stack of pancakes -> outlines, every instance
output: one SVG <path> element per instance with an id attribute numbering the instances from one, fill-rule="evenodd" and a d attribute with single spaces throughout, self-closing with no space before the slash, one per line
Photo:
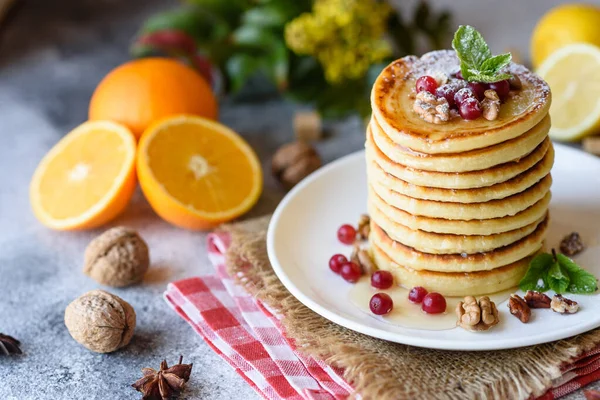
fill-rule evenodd
<path id="1" fill-rule="evenodd" d="M 373 258 L 379 268 L 393 272 L 398 282 L 408 288 L 418 286 L 450 296 L 478 295 L 492 293 L 516 286 L 527 270 L 531 257 L 541 249 L 548 225 L 548 206 L 550 201 L 551 169 L 554 159 L 553 147 L 547 135 L 550 127 L 550 92 L 546 83 L 522 66 L 512 63 L 508 71 L 521 79 L 522 89 L 512 93 L 501 106 L 498 119 L 491 121 L 481 118 L 470 121 L 457 117 L 442 125 L 425 122 L 413 110 L 416 79 L 423 75 L 451 75 L 460 69 L 454 51 L 436 51 L 419 58 L 410 56 L 396 61 L 383 70 L 374 85 L 371 98 L 373 115 L 367 130 L 366 153 L 369 190 L 368 206 L 371 219 L 370 246 Z"/>

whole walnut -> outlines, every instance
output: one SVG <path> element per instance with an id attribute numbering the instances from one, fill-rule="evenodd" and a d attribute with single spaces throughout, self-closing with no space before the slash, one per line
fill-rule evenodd
<path id="1" fill-rule="evenodd" d="M 149 266 L 149 251 L 145 242 L 136 231 L 125 227 L 116 227 L 108 230 L 90 242 L 85 252 L 84 273 L 100 283 L 108 286 L 119 287 L 127 286 L 141 281 Z"/>
<path id="2" fill-rule="evenodd" d="M 321 160 L 315 149 L 310 144 L 298 141 L 284 145 L 278 149 L 272 159 L 272 171 L 276 178 L 283 184 L 286 189 L 290 189 L 311 173 L 318 169 L 321 165 Z"/>
<path id="3" fill-rule="evenodd" d="M 93 352 L 108 353 L 125 346 L 131 341 L 136 324 L 136 315 L 134 309 L 125 301 L 117 296 L 102 290 L 94 290 L 84 294 L 68 305 L 65 311 L 65 324 L 72 338 Z"/>

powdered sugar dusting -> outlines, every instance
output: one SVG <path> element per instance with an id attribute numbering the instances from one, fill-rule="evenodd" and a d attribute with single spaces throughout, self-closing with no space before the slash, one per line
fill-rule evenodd
<path id="1" fill-rule="evenodd" d="M 449 94 L 452 88 L 460 88 L 466 86 L 466 81 L 454 78 L 456 73 L 460 71 L 460 62 L 454 50 L 437 50 L 425 54 L 420 58 L 413 56 L 408 56 L 395 61 L 383 71 L 379 80 L 385 84 L 373 87 L 382 97 L 391 96 L 403 85 L 408 85 L 411 89 L 408 96 L 415 95 L 414 84 L 408 84 L 408 81 L 413 81 L 422 76 L 427 75 L 435 77 L 444 75 L 451 78 L 446 84 L 440 85 L 439 95 L 444 96 L 452 106 L 453 100 L 443 90 L 448 89 Z M 532 112 L 547 105 L 550 98 L 550 89 L 547 83 L 534 73 L 521 64 L 511 63 L 501 71 L 517 76 L 522 83 L 522 90 L 511 90 L 507 100 L 502 107 L 510 111 L 504 113 L 504 117 L 510 114 L 513 118 L 524 113 Z"/>
<path id="2" fill-rule="evenodd" d="M 412 73 L 416 76 L 420 76 L 425 75 L 434 71 L 443 73 L 450 77 L 459 71 L 459 61 L 454 50 L 439 50 L 426 53 L 413 65 Z"/>
<path id="3" fill-rule="evenodd" d="M 439 50 L 426 53 L 420 59 L 413 56 L 403 58 L 402 60 L 410 61 L 412 65 L 410 75 L 417 78 L 423 75 L 435 75 L 441 73 L 451 76 L 455 75 L 460 69 L 460 63 L 454 50 Z M 547 98 L 550 91 L 548 84 L 536 74 L 532 72 L 523 65 L 511 62 L 507 67 L 503 68 L 501 72 L 518 76 L 524 84 L 530 85 L 531 89 L 538 93 L 538 98 L 543 99 Z"/>

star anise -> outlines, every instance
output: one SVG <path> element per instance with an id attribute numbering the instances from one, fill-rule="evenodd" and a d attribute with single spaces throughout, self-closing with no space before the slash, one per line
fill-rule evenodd
<path id="1" fill-rule="evenodd" d="M 180 356 L 179 363 L 169 368 L 165 359 L 161 362 L 159 371 L 149 368 L 143 368 L 142 370 L 144 377 L 141 378 L 132 385 L 135 389 L 143 394 L 142 400 L 166 400 L 183 390 L 185 384 L 189 379 L 193 364 L 182 364 L 183 356 Z"/>
<path id="2" fill-rule="evenodd" d="M 19 347 L 20 343 L 18 340 L 10 336 L 0 333 L 0 355 L 4 355 L 23 354 Z"/>

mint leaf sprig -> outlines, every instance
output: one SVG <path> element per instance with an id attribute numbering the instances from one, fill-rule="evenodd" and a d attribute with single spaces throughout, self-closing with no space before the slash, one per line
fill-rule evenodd
<path id="1" fill-rule="evenodd" d="M 524 291 L 531 290 L 542 292 L 552 290 L 559 294 L 565 293 L 582 294 L 587 294 L 595 292 L 598 288 L 596 277 L 582 268 L 569 258 L 562 254 L 558 254 L 552 248 L 552 254 L 542 253 L 533 258 L 526 274 L 519 283 L 519 288 Z"/>
<path id="2" fill-rule="evenodd" d="M 461 74 L 466 81 L 473 82 L 492 83 L 511 78 L 511 74 L 501 73 L 500 70 L 511 62 L 512 56 L 508 53 L 492 56 L 490 49 L 480 33 L 474 27 L 461 25 L 456 32 L 452 42 L 452 46 L 456 52 L 460 62 Z"/>

